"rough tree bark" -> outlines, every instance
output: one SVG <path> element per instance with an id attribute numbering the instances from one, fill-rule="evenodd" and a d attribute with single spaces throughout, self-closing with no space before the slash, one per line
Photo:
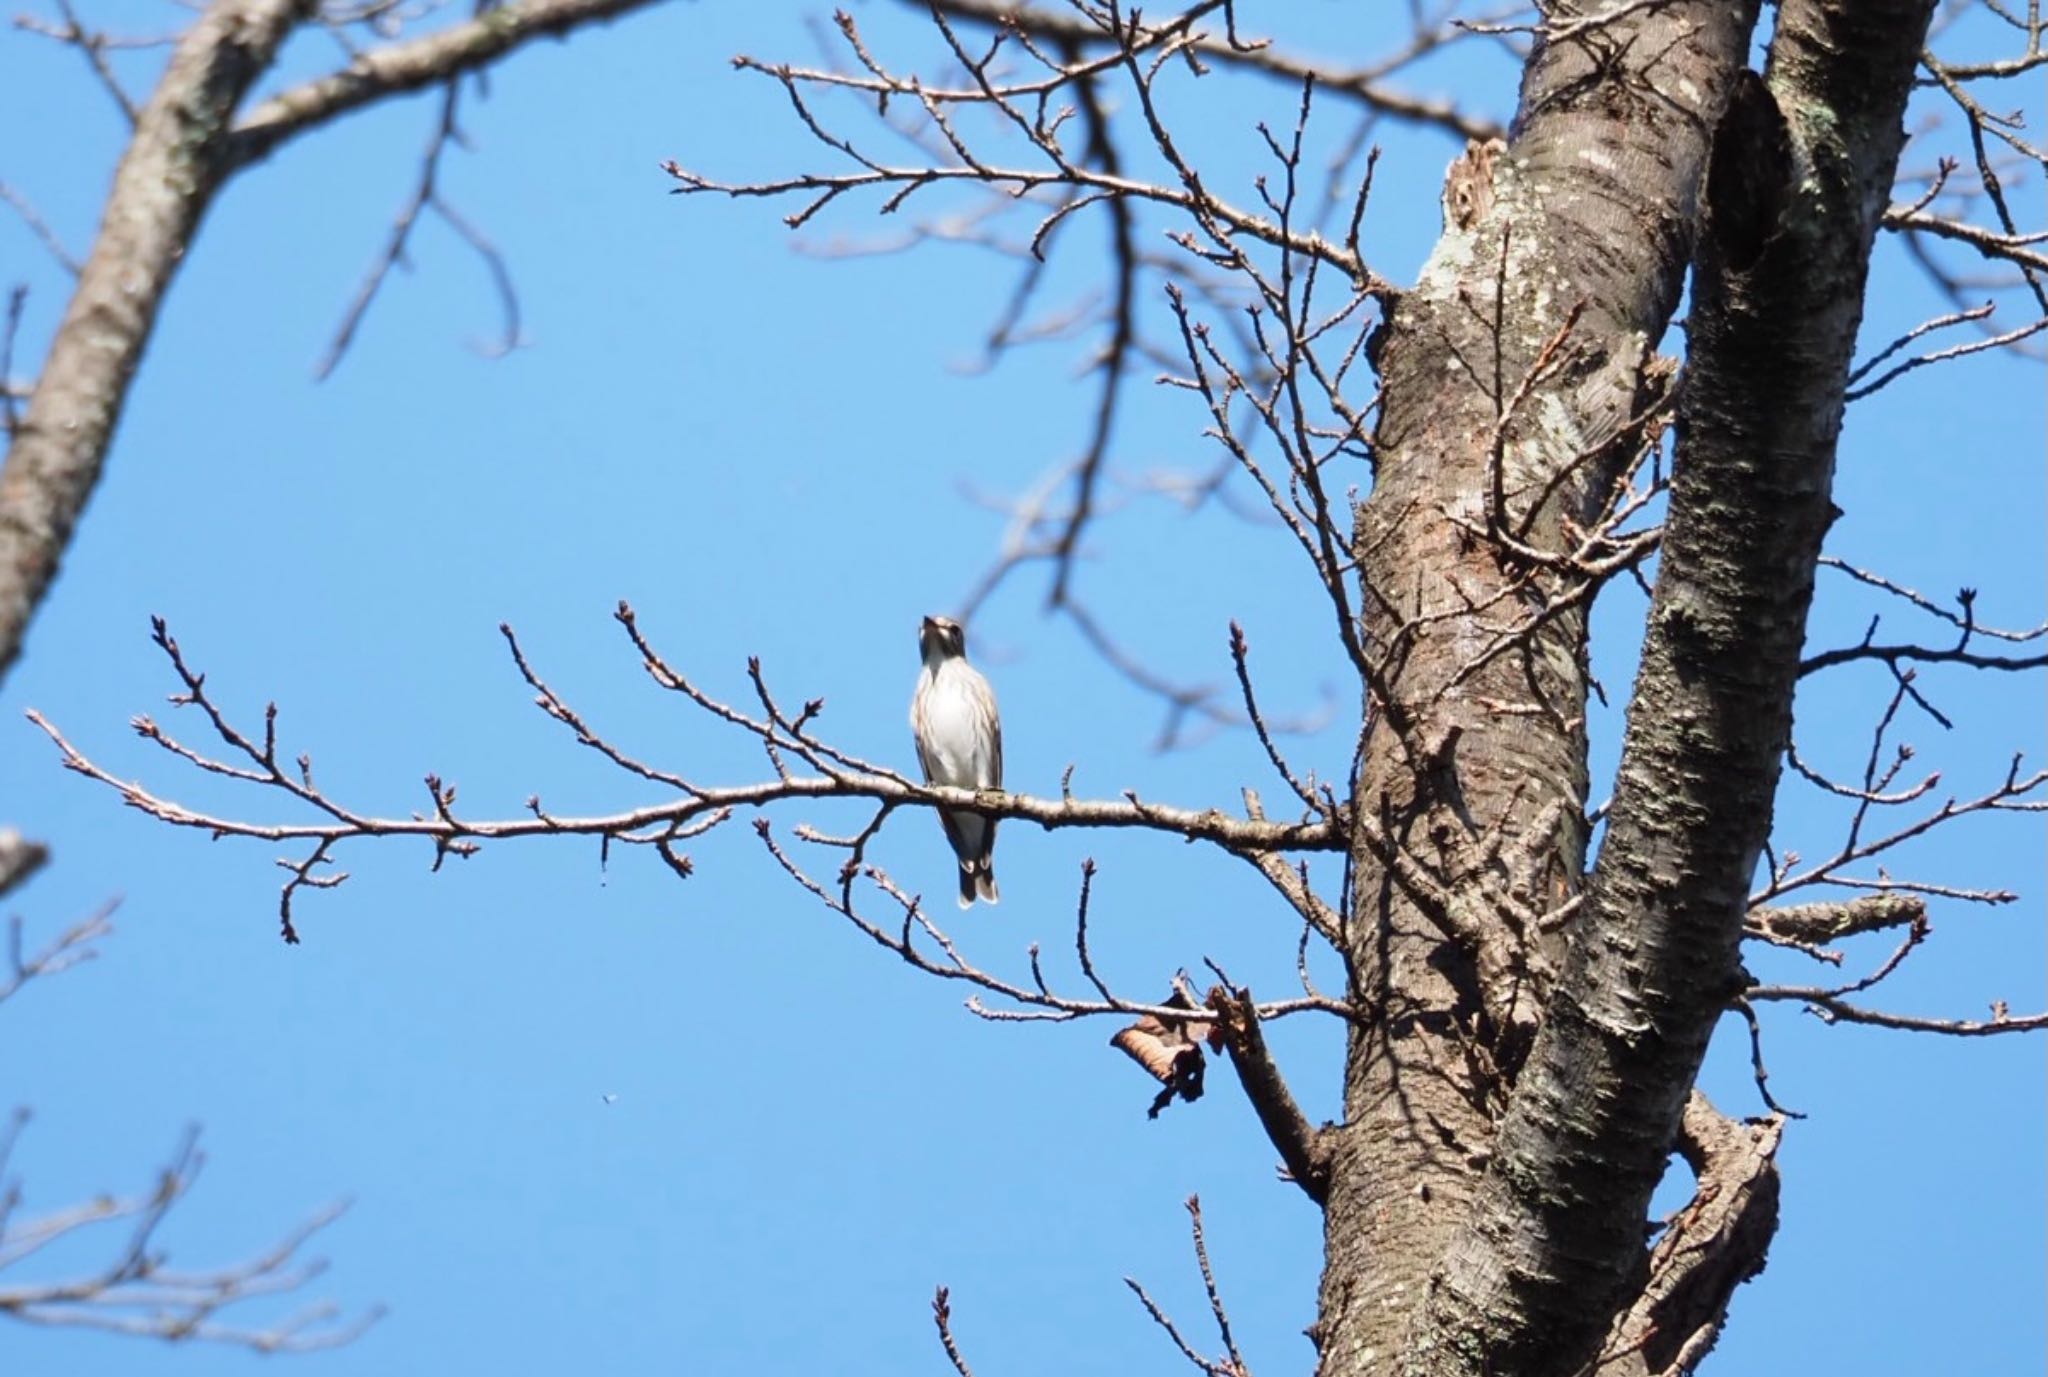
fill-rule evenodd
<path id="1" fill-rule="evenodd" d="M 1525 543 L 1549 553 L 1565 549 L 1567 517 L 1584 524 L 1615 476 L 1599 455 L 1582 456 L 1600 426 L 1579 397 L 1616 396 L 1633 411 L 1646 347 L 1669 323 L 1688 263 L 1695 197 L 1713 122 L 1754 20 L 1754 5 L 1704 0 L 1639 11 L 1582 39 L 1546 42 L 1528 66 L 1520 114 L 1504 154 L 1473 150 L 1446 193 L 1447 230 L 1421 279 L 1393 313 L 1379 357 L 1383 380 L 1378 476 L 1355 532 L 1371 654 L 1383 659 L 1355 803 L 1442 871 L 1448 891 L 1474 898 L 1455 912 L 1406 891 L 1363 837 L 1354 856 L 1356 929 L 1349 954 L 1358 998 L 1381 1017 L 1354 1035 L 1346 1072 L 1345 1124 L 1335 1131 L 1318 1336 L 1326 1373 L 1392 1371 L 1434 1270 L 1466 1218 L 1491 1154 L 1503 1076 L 1524 1053 L 1537 1002 L 1538 935 L 1515 910 L 1549 910 L 1576 890 L 1586 847 L 1584 603 L 1574 597 L 1533 634 L 1481 664 L 1502 633 L 1542 609 L 1545 589 L 1511 587 L 1525 570 L 1487 537 L 1496 473 L 1506 521 L 1529 520 Z M 1514 399 L 1575 307 L 1573 338 L 1601 345 Z M 1512 851 L 1529 858 L 1516 875 L 1499 859 Z M 1520 983 L 1513 1008 L 1498 996 Z"/>
<path id="2" fill-rule="evenodd" d="M 1901 144 L 1902 111 L 1931 7 L 1919 0 L 1864 7 L 1839 2 L 1784 5 L 1766 83 L 1743 67 L 1755 5 L 1723 2 L 1638 7 L 1574 30 L 1567 11 L 1529 65 L 1513 137 L 1496 162 L 1489 199 L 1447 195 L 1448 230 L 1421 282 L 1393 316 L 1384 345 L 1380 473 L 1355 535 L 1374 653 L 1384 656 L 1355 803 L 1450 880 L 1451 906 L 1408 891 L 1361 832 L 1351 959 L 1358 996 L 1380 1016 L 1352 1039 L 1344 1124 L 1331 1145 L 1320 1340 L 1323 1372 L 1559 1376 L 1584 1369 L 1617 1316 L 1653 1282 L 1642 1226 L 1713 1025 L 1736 986 L 1745 897 L 1767 832 L 1819 544 L 1869 248 Z M 1690 255 L 1710 145 L 1712 160 L 1670 520 L 1614 812 L 1589 889 L 1565 924 L 1567 956 L 1552 987 L 1543 914 L 1577 891 L 1585 851 L 1584 615 L 1569 588 L 1515 582 L 1533 559 L 1563 555 L 1613 482 L 1590 401 L 1647 394 L 1601 372 L 1636 371 L 1669 320 Z M 1716 1322 L 1740 1269 L 1724 1270 L 1667 1338 Z M 1507 653 L 1491 654 L 1503 622 L 1542 620 Z M 1599 347 L 1560 363 L 1576 336 Z"/>
<path id="3" fill-rule="evenodd" d="M 229 126 L 236 108 L 294 25 L 311 9 L 311 0 L 235 0 L 214 5 L 182 36 L 153 96 L 138 116 L 135 133 L 117 172 L 101 227 L 0 473 L 0 677 L 17 658 L 29 620 L 57 571 L 61 555 L 96 482 L 134 374 L 154 327 L 161 301 L 229 165 Z"/>

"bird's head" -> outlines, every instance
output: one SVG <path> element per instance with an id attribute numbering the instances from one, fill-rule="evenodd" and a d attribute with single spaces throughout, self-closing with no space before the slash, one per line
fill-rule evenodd
<path id="1" fill-rule="evenodd" d="M 960 624 L 944 616 L 929 615 L 923 618 L 920 626 L 919 641 L 921 657 L 928 662 L 937 659 L 964 656 L 965 650 L 964 630 Z"/>

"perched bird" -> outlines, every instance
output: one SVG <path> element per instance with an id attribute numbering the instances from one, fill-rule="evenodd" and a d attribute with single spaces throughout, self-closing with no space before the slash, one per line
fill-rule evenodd
<path id="1" fill-rule="evenodd" d="M 923 665 L 909 713 L 925 783 L 976 790 L 1002 787 L 1002 739 L 996 699 L 986 679 L 966 661 L 963 627 L 948 618 L 934 615 L 923 618 L 918 636 Z M 993 905 L 1000 898 L 991 863 L 997 820 L 966 811 L 939 810 L 943 829 L 959 861 L 959 906 L 968 909 L 978 897 Z"/>

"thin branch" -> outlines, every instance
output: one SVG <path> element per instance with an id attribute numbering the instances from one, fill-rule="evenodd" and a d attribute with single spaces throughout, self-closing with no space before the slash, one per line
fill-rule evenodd
<path id="1" fill-rule="evenodd" d="M 1775 1099 L 1768 1087 L 1769 1073 L 1765 1064 L 1762 1046 L 1762 1029 L 1754 1009 L 1746 998 L 1738 998 L 1732 1005 L 1745 1021 L 1749 1037 L 1753 1080 L 1759 1095 L 1771 1113 L 1790 1119 L 1802 1119 L 1806 1117 L 1803 1113 L 1789 1109 Z"/>
<path id="2" fill-rule="evenodd" d="M 936 1288 L 932 1305 L 934 1320 L 944 1351 L 959 1377 L 973 1377 L 972 1371 L 962 1355 L 951 1331 L 951 1314 L 948 1288 L 942 1285 Z"/>
<path id="3" fill-rule="evenodd" d="M 325 1263 L 300 1257 L 306 1242 L 343 1212 L 339 1205 L 323 1210 L 263 1252 L 236 1264 L 194 1271 L 173 1268 L 154 1238 L 169 1212 L 189 1192 L 203 1162 L 195 1130 L 187 1132 L 150 1193 L 124 1199 L 109 1196 L 29 1220 L 8 1223 L 0 1233 L 0 1271 L 8 1271 L 60 1240 L 76 1246 L 96 1224 L 129 1222 L 128 1240 L 104 1265 L 57 1280 L 0 1283 L 0 1316 L 45 1327 L 82 1328 L 176 1342 L 201 1341 L 245 1347 L 262 1352 L 302 1352 L 336 1347 L 353 1341 L 382 1315 L 377 1308 L 344 1322 L 334 1304 L 319 1303 L 265 1327 L 218 1321 L 219 1313 L 242 1302 L 297 1291 L 323 1272 Z"/>
<path id="4" fill-rule="evenodd" d="M 237 167 L 264 158 L 286 141 L 377 100 L 430 87 L 484 67 L 536 38 L 559 38 L 587 24 L 605 21 L 651 5 L 655 0 L 512 0 L 485 8 L 476 18 L 437 33 L 363 52 L 348 67 L 287 90 L 260 103 L 233 125 L 230 161 Z"/>
<path id="5" fill-rule="evenodd" d="M 1221 1298 L 1206 1245 L 1199 1197 L 1191 1194 L 1184 1204 L 1190 1216 L 1192 1240 L 1207 1297 L 1229 1360 L 1229 1370 L 1237 1377 L 1250 1377 L 1250 1370 L 1236 1344 L 1224 1304 Z"/>
<path id="6" fill-rule="evenodd" d="M 966 1005 L 977 1016 L 994 1022 L 1065 1022 L 1087 1017 L 1136 1014 L 1182 1023 L 1213 1021 L 1214 1015 L 1204 1009 L 1136 1001 L 1115 994 L 1094 970 L 1086 942 L 1087 890 L 1093 864 L 1084 867 L 1083 893 L 1077 913 L 1076 945 L 1084 971 L 1100 998 L 1090 999 L 1062 995 L 1048 988 L 1035 944 L 1030 950 L 1031 986 L 1020 984 L 970 962 L 952 937 L 925 912 L 920 896 L 906 893 L 883 869 L 862 859 L 864 847 L 880 826 L 880 817 L 852 843 L 853 853 L 840 869 L 836 891 L 806 872 L 775 838 L 769 819 L 757 818 L 753 826 L 761 842 L 785 874 L 829 910 L 849 922 L 867 938 L 924 974 L 965 983 L 1016 1006 L 990 1008 L 975 994 Z M 1324 996 L 1311 995 L 1259 1006 L 1259 1016 L 1267 1019 L 1314 1011 L 1352 1018 L 1350 1006 Z M 855 881 L 862 878 L 887 899 L 901 919 L 887 926 L 859 909 Z M 917 941 L 920 932 L 939 952 L 931 956 Z M 804 839 L 835 846 L 837 841 L 812 834 Z"/>
<path id="7" fill-rule="evenodd" d="M 1752 986 L 1743 992 L 1743 998 L 1754 1001 L 1791 1001 L 1803 1003 L 1825 1023 L 1847 1022 L 1912 1032 L 1922 1032 L 1965 1037 L 1977 1037 L 2048 1030 L 2048 1013 L 2014 1016 L 2001 1003 L 1994 1006 L 1993 1017 L 1987 1020 L 1946 1019 L 1891 1013 L 1854 1004 L 1833 991 L 1817 987 L 1775 986 Z"/>
<path id="8" fill-rule="evenodd" d="M 408 264 L 408 250 L 412 234 L 422 213 L 431 209 L 484 261 L 500 301 L 505 323 L 500 341 L 485 351 L 496 357 L 517 348 L 520 310 L 509 271 L 498 249 L 450 205 L 439 188 L 441 158 L 449 146 L 462 140 L 457 120 L 461 78 L 450 77 L 445 84 L 437 118 L 423 155 L 415 188 L 394 219 L 387 241 L 347 308 L 327 350 L 315 368 L 315 378 L 323 380 L 331 376 L 349 348 L 365 316 L 393 268 Z"/>
<path id="9" fill-rule="evenodd" d="M 1461 138 L 1482 141 L 1502 135 L 1501 125 L 1489 119 L 1471 114 L 1451 102 L 1414 96 L 1387 86 L 1382 79 L 1389 69 L 1424 55 L 1427 49 L 1402 54 L 1395 60 L 1364 68 L 1346 69 L 1277 49 L 1263 39 L 1245 43 L 1200 33 L 1187 46 L 1204 61 L 1244 68 L 1297 87 L 1306 78 L 1326 89 L 1354 99 L 1374 111 L 1391 118 L 1438 127 Z M 994 0 L 938 0 L 936 7 L 951 15 L 999 25 L 1038 37 L 1099 44 L 1108 39 L 1101 26 L 1039 7 Z M 1446 33 L 1429 43 L 1429 50 L 1446 45 L 1456 36 Z"/>
<path id="10" fill-rule="evenodd" d="M 0 202 L 4 202 L 15 211 L 32 233 L 68 275 L 76 278 L 82 270 L 82 263 L 64 244 L 53 228 L 26 197 L 3 181 L 0 181 Z M 5 371 L 0 369 L 0 379 L 5 379 Z"/>
<path id="11" fill-rule="evenodd" d="M 130 127 L 134 127 L 139 117 L 139 109 L 107 62 L 104 51 L 106 45 L 105 36 L 85 30 L 69 0 L 54 0 L 64 20 L 63 29 L 36 29 L 77 49 L 84 57 L 102 86 L 114 101 Z"/>
<path id="12" fill-rule="evenodd" d="M 9 918 L 7 941 L 7 967 L 0 975 L 0 1003 L 4 1003 L 31 980 L 56 974 L 97 957 L 99 951 L 93 944 L 112 933 L 111 915 L 118 906 L 119 900 L 110 900 L 94 913 L 74 924 L 32 955 L 25 955 L 22 943 L 23 923 L 19 917 Z"/>

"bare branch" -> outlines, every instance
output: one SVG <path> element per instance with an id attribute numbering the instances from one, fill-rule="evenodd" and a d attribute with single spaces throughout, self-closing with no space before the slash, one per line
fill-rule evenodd
<path id="1" fill-rule="evenodd" d="M 64 244 L 53 228 L 25 196 L 4 182 L 0 180 L 0 201 L 11 207 L 55 260 L 71 277 L 77 277 L 82 269 L 81 262 Z M 6 370 L 0 370 L 0 380 L 5 378 Z"/>
<path id="2" fill-rule="evenodd" d="M 1784 945 L 1820 945 L 1854 935 L 1926 922 L 1925 899 L 1911 894 L 1878 893 L 1848 900 L 1754 909 L 1747 915 L 1746 934 Z"/>
<path id="3" fill-rule="evenodd" d="M 50 976 L 97 957 L 99 950 L 92 944 L 112 933 L 111 916 L 118 904 L 117 900 L 104 904 L 99 910 L 71 926 L 34 954 L 25 956 L 22 941 L 23 924 L 19 917 L 9 918 L 7 944 L 7 968 L 0 976 L 0 1003 L 4 1003 L 32 979 Z"/>
<path id="4" fill-rule="evenodd" d="M 1206 1004 L 1216 1013 L 1230 1061 L 1266 1133 L 1281 1155 L 1288 1176 L 1318 1205 L 1326 1198 L 1328 1183 L 1328 1148 L 1321 1134 L 1308 1124 L 1265 1044 L 1256 1008 L 1247 989 L 1229 990 L 1220 985 L 1210 989 Z"/>
<path id="5" fill-rule="evenodd" d="M 457 122 L 461 78 L 452 77 L 446 82 L 437 120 L 423 155 L 417 186 L 395 218 L 387 243 L 358 289 L 315 372 L 316 379 L 327 379 L 338 365 L 392 268 L 405 264 L 412 232 L 422 212 L 432 210 L 484 260 L 500 300 L 506 322 L 499 342 L 489 350 L 495 357 L 517 348 L 520 311 L 508 269 L 496 248 L 447 202 L 438 185 L 441 158 L 451 143 L 462 141 Z"/>
<path id="6" fill-rule="evenodd" d="M 908 894 L 881 868 L 863 860 L 866 845 L 880 829 L 881 816 L 850 843 L 852 853 L 840 869 L 836 892 L 805 871 L 776 840 L 767 818 L 755 819 L 754 828 L 761 842 L 784 873 L 829 910 L 848 921 L 866 937 L 924 974 L 960 981 L 999 997 L 1013 1007 L 990 1007 L 971 995 L 966 1007 L 979 1017 L 995 1022 L 1064 1022 L 1086 1017 L 1136 1014 L 1173 1025 L 1211 1022 L 1215 1015 L 1191 1002 L 1148 1004 L 1117 995 L 1094 969 L 1087 945 L 1087 879 L 1093 875 L 1092 862 L 1084 865 L 1084 883 L 1076 921 L 1076 946 L 1083 972 L 1100 996 L 1093 1000 L 1062 995 L 1048 987 L 1035 943 L 1030 950 L 1031 986 L 1025 986 L 969 962 L 952 937 L 925 912 L 920 896 Z M 1312 995 L 1259 1006 L 1260 1017 L 1272 1018 L 1313 1011 L 1353 1018 L 1351 1007 L 1325 996 Z M 900 913 L 900 922 L 886 926 L 862 912 L 857 904 L 855 880 L 864 878 Z M 841 842 L 799 830 L 806 840 L 831 847 Z M 929 955 L 917 942 L 919 932 L 938 948 L 938 956 Z"/>
<path id="7" fill-rule="evenodd" d="M 655 0 L 512 0 L 485 8 L 476 18 L 443 31 L 361 53 L 348 67 L 277 94 L 249 111 L 233 125 L 230 161 L 237 167 L 266 157 L 281 144 L 328 121 L 386 97 L 423 89 L 484 67 L 535 38 L 559 38 L 584 25 L 605 21 L 647 6 Z"/>
<path id="8" fill-rule="evenodd" d="M 88 1204 L 21 1221 L 8 1220 L 0 1230 L 0 1274 L 60 1241 L 74 1247 L 96 1224 L 129 1223 L 128 1239 L 103 1266 L 48 1281 L 0 1282 L 0 1316 L 39 1326 L 81 1328 L 180 1342 L 199 1341 L 246 1347 L 262 1352 L 302 1352 L 336 1347 L 353 1341 L 382 1315 L 378 1309 L 344 1322 L 333 1304 L 317 1304 L 264 1327 L 218 1320 L 222 1311 L 249 1301 L 295 1292 L 322 1273 L 325 1263 L 300 1257 L 309 1239 L 341 1214 L 343 1205 L 326 1208 L 266 1250 L 239 1263 L 195 1271 L 173 1268 L 154 1238 L 169 1212 L 190 1190 L 202 1164 L 195 1129 L 187 1132 L 150 1193 L 126 1198 L 102 1196 Z M 12 1146 L 12 1131 L 0 1146 Z"/>
<path id="9" fill-rule="evenodd" d="M 1957 609 L 1947 608 L 1918 592 L 1868 570 L 1862 569 L 1836 557 L 1824 554 L 1819 561 L 1821 567 L 1837 571 L 1862 584 L 1878 589 L 1971 636 L 2016 643 L 2026 643 L 2048 637 L 2048 623 L 2028 629 L 2007 629 L 1979 624 L 1975 614 L 1976 590 L 1968 588 L 1961 589 L 1956 596 Z"/>
<path id="10" fill-rule="evenodd" d="M 1751 1001 L 1800 1001 L 1825 1023 L 1849 1022 L 1897 1030 L 1967 1037 L 1977 1037 L 2048 1030 L 2048 1013 L 2014 1016 L 2005 1009 L 2002 1000 L 1994 1005 L 1993 1016 L 1987 1020 L 1947 1019 L 1898 1014 L 1863 1007 L 1842 998 L 1839 992 L 1817 987 L 1774 986 L 1751 986 L 1742 996 Z"/>
<path id="11" fill-rule="evenodd" d="M 1193 1244 L 1208 1301 L 1225 1350 L 1221 1359 L 1206 1358 L 1186 1339 L 1171 1319 L 1135 1279 L 1126 1276 L 1125 1283 L 1137 1297 L 1151 1318 L 1166 1334 L 1187 1361 L 1208 1377 L 1251 1377 L 1251 1372 L 1235 1342 L 1226 1310 L 1220 1297 L 1206 1246 L 1199 1197 L 1190 1195 L 1184 1204 L 1190 1215 Z"/>
<path id="12" fill-rule="evenodd" d="M 105 35 L 85 29 L 69 0 L 54 0 L 64 21 L 62 27 L 34 25 L 28 26 L 32 31 L 41 33 L 75 48 L 80 52 L 129 125 L 133 126 L 139 118 L 138 108 L 108 64 L 105 55 L 107 44 Z"/>
<path id="13" fill-rule="evenodd" d="M 972 1371 L 960 1352 L 951 1330 L 951 1314 L 948 1288 L 942 1285 L 936 1288 L 932 1305 L 934 1320 L 944 1351 L 959 1377 L 973 1377 Z"/>
<path id="14" fill-rule="evenodd" d="M 1348 69 L 1280 51 L 1265 40 L 1235 41 L 1206 34 L 1196 36 L 1188 46 L 1205 61 L 1240 67 L 1296 85 L 1307 79 L 1326 89 L 1355 99 L 1374 112 L 1393 118 L 1439 127 L 1462 138 L 1485 140 L 1503 133 L 1496 122 L 1467 113 L 1450 102 L 1417 97 L 1388 87 L 1382 80 L 1389 72 L 1455 40 L 1455 32 L 1437 28 L 1395 58 L 1368 67 Z M 1039 7 L 994 0 L 939 0 L 935 7 L 950 15 L 1001 25 L 1041 38 L 1099 44 L 1107 39 L 1103 29 L 1082 19 Z"/>
<path id="15" fill-rule="evenodd" d="M 1164 832 L 1238 851 L 1342 850 L 1347 838 L 1334 820 L 1324 818 L 1288 823 L 1230 817 L 1215 808 L 1200 811 L 1145 801 L 1128 791 L 1122 801 L 1048 800 L 1026 795 L 915 785 L 899 774 L 835 768 L 823 777 L 792 776 L 759 783 L 697 790 L 683 800 L 594 817 L 568 818 L 547 815 L 495 820 L 458 819 L 446 808 L 429 817 L 378 818 L 343 807 L 304 778 L 294 778 L 276 764 L 274 742 L 260 745 L 225 718 L 158 618 L 158 638 L 187 688 L 173 701 L 201 707 L 224 742 L 259 764 L 254 771 L 212 760 L 170 739 L 149 719 L 137 719 L 141 733 L 209 771 L 277 790 L 330 815 L 330 823 L 240 821 L 197 812 L 116 777 L 84 756 L 39 712 L 27 714 L 55 742 L 68 767 L 118 791 L 126 802 L 167 822 L 216 834 L 270 840 L 340 841 L 363 836 L 417 836 L 444 843 L 548 835 L 597 835 L 640 844 L 724 810 L 796 799 L 857 798 L 900 806 L 961 808 L 990 817 L 1023 819 L 1048 827 L 1123 827 Z M 822 751 L 811 738 L 778 722 L 759 721 L 699 694 L 699 703 L 716 716 L 793 750 Z"/>

